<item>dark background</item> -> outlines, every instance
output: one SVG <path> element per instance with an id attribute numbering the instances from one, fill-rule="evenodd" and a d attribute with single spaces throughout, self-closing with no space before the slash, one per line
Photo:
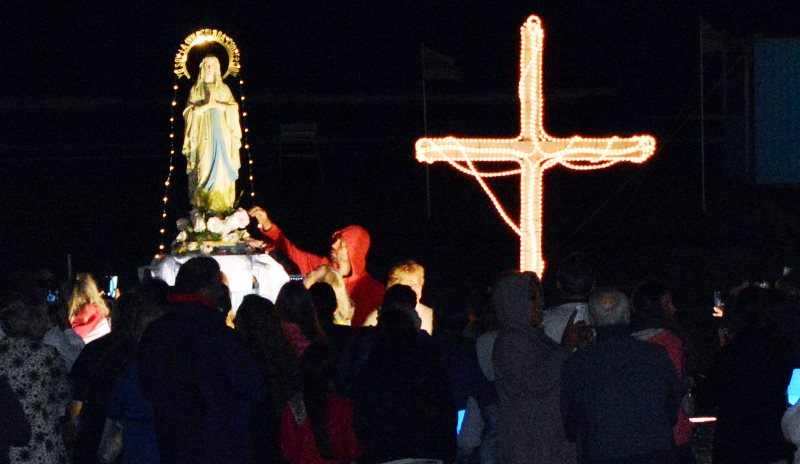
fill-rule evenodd
<path id="1" fill-rule="evenodd" d="M 662 278 L 675 287 L 680 306 L 709 308 L 713 291 L 747 279 L 771 280 L 798 258 L 798 187 L 754 185 L 747 170 L 729 169 L 737 154 L 723 149 L 730 132 L 719 108 L 725 74 L 733 84 L 736 69 L 713 54 L 704 55 L 703 86 L 705 101 L 701 104 L 700 20 L 737 42 L 762 37 L 798 37 L 799 7 L 788 2 L 711 1 L 696 3 L 649 1 L 458 2 L 454 1 L 198 2 L 72 2 L 11 0 L 0 22 L 5 68 L 0 77 L 0 266 L 7 281 L 17 269 L 49 268 L 64 279 L 68 253 L 75 271 L 122 275 L 121 288 L 135 284 L 135 268 L 148 264 L 158 249 L 161 205 L 168 162 L 173 58 L 185 36 L 202 27 L 216 27 L 234 38 L 241 49 L 257 200 L 301 247 L 326 254 L 329 232 L 349 223 L 361 223 L 373 234 L 370 268 L 381 279 L 390 265 L 409 257 L 427 266 L 431 301 L 450 287 L 468 292 L 480 290 L 503 270 L 518 265 L 518 241 L 473 180 L 440 163 L 430 167 L 430 219 L 427 215 L 426 168 L 414 160 L 413 142 L 424 134 L 419 43 L 453 58 L 463 72 L 462 80 L 427 82 L 428 135 L 513 136 L 519 132 L 518 99 L 519 28 L 529 14 L 539 14 L 545 26 L 544 79 L 545 127 L 558 136 L 651 133 L 659 139 L 657 155 L 643 166 L 618 165 L 598 172 L 548 171 L 545 182 L 544 252 L 551 271 L 571 251 L 586 251 L 594 257 L 600 282 L 630 286 L 643 277 Z M 320 165 L 313 160 L 287 160 L 278 174 L 279 124 L 317 123 Z M 174 237 L 173 222 L 188 212 L 183 159 L 176 158 L 176 177 L 169 193 L 169 238 Z M 518 211 L 518 178 L 491 182 L 510 211 Z M 701 180 L 701 105 L 705 108 L 705 190 Z M 182 108 L 189 81 L 180 83 L 178 109 Z"/>

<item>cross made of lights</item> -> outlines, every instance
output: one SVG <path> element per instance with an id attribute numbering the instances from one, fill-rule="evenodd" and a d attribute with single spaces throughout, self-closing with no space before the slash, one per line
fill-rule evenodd
<path id="1" fill-rule="evenodd" d="M 458 138 L 451 136 L 440 138 L 421 138 L 415 143 L 417 161 L 430 163 L 444 161 L 463 173 L 474 177 L 487 194 L 505 222 L 520 236 L 520 270 L 533 271 L 541 276 L 545 266 L 541 244 L 542 234 L 543 174 L 548 168 L 558 165 L 577 170 L 602 169 L 622 161 L 642 163 L 654 154 L 656 143 L 654 137 L 647 135 L 624 137 L 590 138 L 577 135 L 565 138 L 554 137 L 546 133 L 543 124 L 542 59 L 544 32 L 539 18 L 532 14 L 521 27 L 521 50 L 519 90 L 521 130 L 520 135 L 514 138 Z M 521 175 L 521 203 L 519 224 L 515 224 L 487 184 L 485 178 Z M 475 166 L 476 162 L 516 162 L 519 167 L 511 170 L 481 173 Z"/>

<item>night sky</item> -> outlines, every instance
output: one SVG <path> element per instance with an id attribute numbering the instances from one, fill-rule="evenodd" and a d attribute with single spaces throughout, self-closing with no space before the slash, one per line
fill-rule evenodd
<path id="1" fill-rule="evenodd" d="M 545 128 L 554 135 L 654 134 L 660 142 L 656 157 L 643 167 L 620 165 L 604 172 L 586 174 L 552 170 L 546 179 L 545 252 L 551 263 L 573 250 L 593 252 L 607 281 L 631 283 L 646 275 L 664 278 L 685 293 L 685 301 L 696 304 L 710 288 L 755 273 L 770 274 L 797 251 L 796 203 L 797 188 L 763 188 L 719 174 L 725 162 L 721 148 L 707 147 L 707 212 L 701 212 L 699 106 L 700 17 L 715 30 L 737 37 L 799 37 L 800 6 L 785 2 L 712 1 L 699 3 L 649 1 L 423 2 L 328 1 L 324 2 L 72 2 L 11 0 L 0 22 L 5 69 L 0 80 L 0 164 L 5 178 L 0 190 L 0 260 L 7 276 L 12 269 L 47 267 L 64 277 L 66 256 L 71 253 L 75 270 L 131 276 L 136 266 L 147 264 L 156 250 L 167 153 L 173 57 L 185 35 L 203 27 L 220 28 L 240 45 L 256 165 L 257 199 L 301 246 L 324 253 L 328 232 L 353 221 L 366 225 L 374 234 L 370 268 L 379 276 L 399 259 L 414 258 L 427 265 L 433 286 L 445 287 L 450 277 L 464 281 L 489 276 L 517 264 L 517 242 L 473 181 L 444 166 L 431 167 L 432 219 L 426 217 L 425 168 L 413 160 L 413 140 L 423 135 L 419 44 L 454 58 L 464 79 L 428 83 L 428 131 L 431 135 L 508 136 L 519 133 L 517 90 L 520 26 L 530 13 L 541 16 L 545 29 Z M 313 122 L 319 124 L 323 173 L 305 164 L 276 176 L 276 139 L 280 122 Z M 178 179 L 171 193 L 170 225 L 187 211 L 185 185 Z M 513 182 L 493 184 L 513 212 L 518 201 Z M 716 104 L 714 72 L 705 85 L 709 112 Z"/>

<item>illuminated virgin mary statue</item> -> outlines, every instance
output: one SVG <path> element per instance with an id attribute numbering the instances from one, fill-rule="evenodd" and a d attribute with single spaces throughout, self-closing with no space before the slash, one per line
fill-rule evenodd
<path id="1" fill-rule="evenodd" d="M 202 60 L 197 80 L 190 90 L 187 105 L 183 112 L 185 123 L 185 130 L 182 152 L 187 158 L 187 172 L 189 180 L 189 194 L 192 205 L 203 210 L 218 212 L 232 209 L 236 200 L 236 190 L 235 186 L 240 166 L 241 127 L 240 127 L 238 106 L 230 89 L 223 81 L 218 58 L 210 55 Z"/>

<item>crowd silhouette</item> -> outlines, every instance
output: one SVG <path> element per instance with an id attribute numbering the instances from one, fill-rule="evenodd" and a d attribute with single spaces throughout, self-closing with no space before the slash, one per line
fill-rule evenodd
<path id="1" fill-rule="evenodd" d="M 539 276 L 530 272 L 500 272 L 490 288 L 478 288 L 470 294 L 447 288 L 431 306 L 422 303 L 425 269 L 417 262 L 403 259 L 388 273 L 387 286 L 376 292 L 364 265 L 369 236 L 362 230 L 334 233 L 331 259 L 319 258 L 314 268 L 304 270 L 307 279 L 286 282 L 275 301 L 249 294 L 233 309 L 225 277 L 214 257 L 197 256 L 182 264 L 173 287 L 151 278 L 113 298 L 102 294 L 91 275 L 82 273 L 61 284 L 45 271 L 27 283 L 4 289 L 0 318 L 0 462 L 23 463 L 462 463 L 695 463 L 792 463 L 800 431 L 800 417 L 786 395 L 794 368 L 800 368 L 800 278 L 792 269 L 770 285 L 743 285 L 732 289 L 717 329 L 718 346 L 707 357 L 698 352 L 697 330 L 681 325 L 669 286 L 643 276 L 640 282 L 599 287 L 588 256 L 576 254 L 562 260 L 557 271 L 558 298 L 547 302 Z M 700 457 L 691 418 L 701 414 L 715 417 L 711 456 Z M 278 249 L 291 245 L 256 209 L 266 236 L 257 246 Z M 347 273 L 347 240 L 358 240 L 357 280 Z M 382 298 L 374 308 L 358 307 L 376 294 Z M 311 257 L 292 247 L 290 254 L 309 262 Z M 368 292 L 352 283 L 369 277 Z M 61 298 L 47 298 L 57 286 Z"/>

